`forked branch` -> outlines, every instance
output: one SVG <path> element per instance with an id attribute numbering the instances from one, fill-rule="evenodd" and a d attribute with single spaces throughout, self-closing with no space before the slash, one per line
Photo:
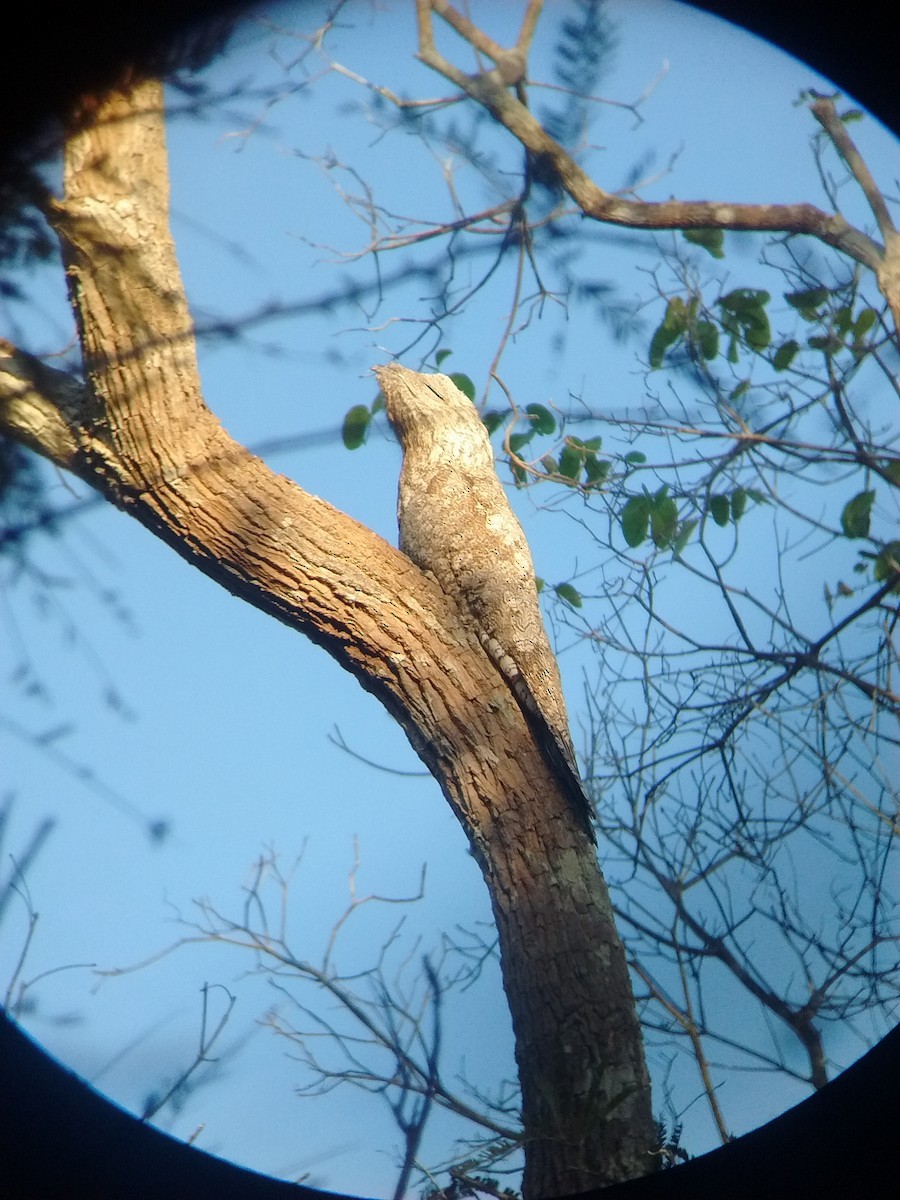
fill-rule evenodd
<path id="1" fill-rule="evenodd" d="M 492 117 L 510 132 L 540 164 L 543 177 L 555 179 L 586 216 L 603 223 L 651 230 L 712 229 L 810 235 L 875 272 L 880 290 L 893 311 L 895 329 L 900 328 L 900 238 L 895 231 L 883 197 L 847 134 L 831 98 L 817 97 L 811 109 L 863 189 L 884 238 L 883 245 L 849 223 L 840 213 L 828 213 L 809 203 L 775 204 L 731 203 L 705 200 L 648 202 L 609 193 L 597 185 L 561 144 L 551 137 L 526 106 L 524 84 L 527 78 L 527 52 L 541 5 L 531 0 L 518 40 L 513 49 L 505 50 L 475 27 L 445 0 L 417 0 L 419 59 L 485 107 Z M 478 53 L 489 56 L 495 67 L 471 76 L 448 61 L 435 47 L 432 12 L 436 13 Z"/>

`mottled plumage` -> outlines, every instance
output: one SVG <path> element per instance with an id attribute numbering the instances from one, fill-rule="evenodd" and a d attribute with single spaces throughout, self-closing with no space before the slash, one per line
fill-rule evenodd
<path id="1" fill-rule="evenodd" d="M 399 488 L 398 515 L 400 548 L 415 564 L 432 575 L 444 592 L 455 599 L 461 613 L 512 690 L 535 733 L 542 750 L 592 837 L 591 807 L 577 772 L 557 662 L 548 642 L 539 606 L 534 568 L 528 543 L 498 478 L 488 434 L 474 406 L 447 376 L 419 374 L 394 363 L 374 370 L 385 397 L 387 414 L 404 451 Z"/>

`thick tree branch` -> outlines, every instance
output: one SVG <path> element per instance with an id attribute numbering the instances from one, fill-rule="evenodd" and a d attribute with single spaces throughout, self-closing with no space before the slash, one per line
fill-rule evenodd
<path id="1" fill-rule="evenodd" d="M 70 420 L 77 426 L 79 413 L 85 397 L 84 389 L 70 374 L 47 366 L 33 356 L 0 339 L 0 430 L 60 466 L 76 471 L 78 446 Z"/>
<path id="2" fill-rule="evenodd" d="M 0 429 L 77 474 L 228 590 L 303 633 L 324 648 L 387 707 L 435 777 L 466 832 L 489 888 L 498 930 L 504 983 L 515 1031 L 527 1143 L 526 1194 L 571 1192 L 641 1174 L 650 1168 L 653 1135 L 648 1082 L 625 958 L 594 850 L 539 750 L 514 695 L 439 587 L 402 554 L 355 521 L 272 470 L 228 435 L 202 398 L 191 320 L 168 224 L 168 185 L 160 85 L 151 82 L 114 92 L 83 109 L 66 142 L 66 198 L 51 205 L 82 349 L 85 381 L 83 385 L 7 345 L 0 366 Z"/>

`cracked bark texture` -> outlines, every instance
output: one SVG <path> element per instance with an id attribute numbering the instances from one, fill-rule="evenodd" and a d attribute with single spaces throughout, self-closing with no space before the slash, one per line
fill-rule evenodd
<path id="1" fill-rule="evenodd" d="M 168 183 L 160 85 L 149 81 L 99 97 L 74 120 L 66 145 L 66 193 L 49 211 L 60 242 L 83 356 L 84 383 L 5 343 L 0 346 L 0 429 L 83 479 L 225 588 L 317 642 L 377 697 L 401 724 L 465 830 L 487 885 L 497 925 L 504 985 L 512 1019 L 522 1096 L 526 1162 L 524 1189 L 528 1197 L 574 1192 L 643 1174 L 651 1168 L 654 1136 L 647 1075 L 626 962 L 597 858 L 510 688 L 460 617 L 458 606 L 425 572 L 366 528 L 270 469 L 227 434 L 202 398 L 191 321 L 168 224 Z"/>

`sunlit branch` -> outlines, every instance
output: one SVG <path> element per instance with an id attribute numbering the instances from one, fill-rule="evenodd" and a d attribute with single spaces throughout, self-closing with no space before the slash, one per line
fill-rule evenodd
<path id="1" fill-rule="evenodd" d="M 527 62 L 521 46 L 508 51 L 487 40 L 445 0 L 418 0 L 419 58 L 478 102 L 541 163 L 544 174 L 552 174 L 586 216 L 605 223 L 643 229 L 723 229 L 811 235 L 872 270 L 894 315 L 895 329 L 900 323 L 900 240 L 892 232 L 883 246 L 848 223 L 840 213 L 827 214 L 810 203 L 782 204 L 745 204 L 708 201 L 677 201 L 649 202 L 626 199 L 601 189 L 563 147 L 550 136 L 521 100 L 508 89 L 512 86 L 519 88 L 527 74 Z M 431 11 L 439 13 L 472 48 L 482 48 L 495 63 L 494 69 L 470 76 L 451 63 L 435 47 Z M 833 105 L 833 101 L 819 100 L 819 105 Z"/>

